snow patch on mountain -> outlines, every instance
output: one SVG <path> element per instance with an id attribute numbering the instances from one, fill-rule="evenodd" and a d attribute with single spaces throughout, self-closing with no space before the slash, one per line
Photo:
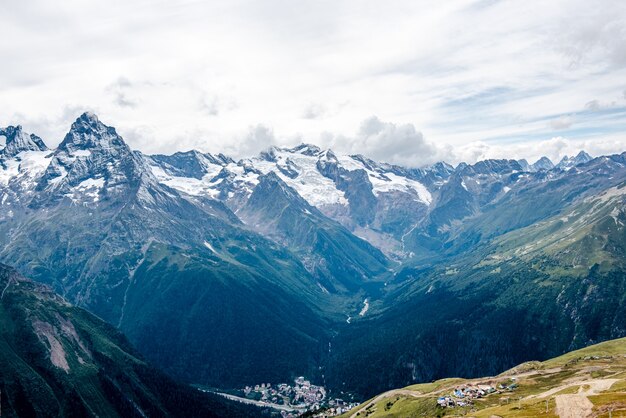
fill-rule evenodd
<path id="1" fill-rule="evenodd" d="M 375 171 L 365 166 L 362 162 L 357 160 L 351 156 L 339 156 L 338 160 L 342 167 L 348 171 L 352 171 L 360 169 L 366 171 L 373 188 L 373 193 L 377 196 L 381 194 L 395 191 L 399 191 L 412 193 L 416 193 L 418 200 L 428 204 L 432 203 L 432 198 L 431 194 L 423 184 L 417 181 L 396 174 L 388 171 L 384 172 Z"/>
<path id="2" fill-rule="evenodd" d="M 35 182 L 36 178 L 43 173 L 49 164 L 51 159 L 51 154 L 47 151 L 22 151 L 13 158 L 4 161 L 4 170 L 0 164 L 0 185 L 7 185 L 13 179 L 22 182 L 26 182 L 29 184 L 22 184 L 23 188 Z"/>
<path id="3" fill-rule="evenodd" d="M 367 312 L 369 309 L 369 300 L 367 297 L 363 302 L 363 306 L 360 312 L 359 311 L 359 316 L 363 317 Z"/>
<path id="4" fill-rule="evenodd" d="M 9 181 L 19 173 L 19 163 L 14 160 L 10 160 L 5 162 L 5 169 L 0 169 L 0 185 L 8 185 Z"/>
<path id="5" fill-rule="evenodd" d="M 339 162 L 342 167 L 349 171 L 353 171 L 361 169 L 364 170 L 368 171 L 368 170 L 364 165 L 362 162 L 355 160 L 352 156 L 342 155 L 337 157 L 338 162 Z"/>
<path id="6" fill-rule="evenodd" d="M 59 173 L 59 175 L 49 180 L 48 184 L 52 186 L 55 186 L 59 184 L 66 178 L 68 173 L 64 166 L 58 166 L 57 169 Z"/>
<path id="7" fill-rule="evenodd" d="M 105 182 L 104 178 L 98 178 L 96 179 L 90 178 L 83 181 L 77 186 L 72 189 L 72 191 L 82 197 L 78 201 L 82 201 L 87 200 L 83 198 L 90 198 L 93 202 L 97 202 L 99 198 L 100 191 L 104 188 Z"/>
<path id="8" fill-rule="evenodd" d="M 257 158 L 250 160 L 253 166 L 264 174 L 273 171 L 286 183 L 293 188 L 310 204 L 317 207 L 336 204 L 347 206 L 348 202 L 343 191 L 337 189 L 336 185 L 332 180 L 322 175 L 317 168 L 318 155 L 308 155 L 313 151 L 307 148 L 305 154 L 289 152 L 285 150 L 279 149 L 274 150 L 274 161 Z M 284 171 L 279 169 L 280 163 L 287 164 L 288 159 L 290 162 L 290 167 L 297 172 L 294 178 L 285 174 Z"/>
<path id="9" fill-rule="evenodd" d="M 211 181 L 222 167 L 210 165 L 217 169 L 208 173 L 202 179 L 198 179 L 191 177 L 180 177 L 167 174 L 161 167 L 154 165 L 150 166 L 153 175 L 158 179 L 158 181 L 172 188 L 193 196 L 206 195 L 215 198 L 219 192 L 213 188 L 214 185 Z"/>
<path id="10" fill-rule="evenodd" d="M 311 205 L 320 208 L 338 206 L 348 207 L 349 203 L 344 191 L 339 189 L 334 180 L 321 173 L 318 165 L 323 159 L 336 161 L 341 168 L 347 171 L 363 170 L 367 173 L 374 195 L 379 196 L 386 193 L 401 192 L 413 195 L 415 200 L 429 205 L 433 200 L 430 191 L 420 182 L 388 170 L 381 166 L 371 167 L 354 157 L 346 156 L 337 157 L 329 150 L 323 151 L 312 145 L 303 144 L 293 148 L 272 148 L 256 157 L 235 162 L 231 160 L 222 159 L 218 161 L 203 160 L 203 177 L 181 177 L 175 174 L 167 164 L 160 164 L 164 159 L 172 157 L 155 156 L 150 163 L 152 172 L 161 183 L 188 194 L 197 196 L 202 195 L 228 201 L 236 195 L 238 199 L 249 196 L 259 182 L 258 176 L 273 172 Z M 235 204 L 234 211 L 239 208 Z"/>
<path id="11" fill-rule="evenodd" d="M 76 150 L 71 153 L 72 156 L 75 157 L 85 158 L 90 156 L 91 155 L 91 151 L 89 150 Z"/>
<path id="12" fill-rule="evenodd" d="M 209 249 L 209 250 L 215 254 L 217 254 L 217 252 L 214 248 L 209 242 L 205 241 L 204 242 L 205 247 Z"/>

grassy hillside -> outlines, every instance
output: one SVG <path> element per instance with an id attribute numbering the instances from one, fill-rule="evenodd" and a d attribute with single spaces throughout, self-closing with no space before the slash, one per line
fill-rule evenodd
<path id="1" fill-rule="evenodd" d="M 285 380 L 285 370 L 297 370 L 308 376 L 314 375 L 318 361 L 310 360 L 319 355 L 317 348 L 325 331 L 325 323 L 319 314 L 302 304 L 301 300 L 311 297 L 297 280 L 298 276 L 294 272 L 293 289 L 286 289 L 278 274 L 269 280 L 259 276 L 251 266 L 235 272 L 216 262 L 221 257 L 232 257 L 234 264 L 245 256 L 247 265 L 264 267 L 265 258 L 252 259 L 243 251 L 238 253 L 234 244 L 230 253 L 225 249 L 216 255 L 207 249 L 202 253 L 154 243 L 146 252 L 145 260 L 134 273 L 134 280 L 126 296 L 125 314 L 119 327 L 136 346 L 148 358 L 172 375 L 198 383 L 219 387 L 235 387 L 267 381 L 274 382 Z M 276 268 L 290 268 L 275 260 Z"/>
<path id="2" fill-rule="evenodd" d="M 613 417 L 626 417 L 626 338 L 601 343 L 542 362 L 526 362 L 497 376 L 474 379 L 444 379 L 430 383 L 414 385 L 386 392 L 367 401 L 342 417 L 441 417 L 445 416 L 500 417 L 608 417 L 610 412 Z M 494 387 L 495 392 L 473 400 L 473 405 L 466 406 L 444 407 L 438 405 L 437 400 L 442 397 L 458 398 L 453 395 L 454 390 L 466 387 L 478 387 L 478 385 Z M 508 387 L 502 390 L 500 384 Z"/>
<path id="3" fill-rule="evenodd" d="M 208 395 L 174 381 L 145 362 L 130 345 L 120 332 L 84 310 L 71 306 L 48 288 L 23 278 L 12 269 L 0 264 L 0 374 L 1 410 L 4 417 L 96 417 L 149 417 L 190 416 L 205 417 L 258 416 L 262 411 L 255 408 L 230 403 L 217 396 Z"/>

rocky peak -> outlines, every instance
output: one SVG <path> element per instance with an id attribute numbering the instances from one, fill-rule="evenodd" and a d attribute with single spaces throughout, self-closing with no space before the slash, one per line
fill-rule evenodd
<path id="1" fill-rule="evenodd" d="M 434 188 L 439 187 L 446 182 L 455 171 L 455 168 L 446 162 L 438 162 L 430 166 L 423 168 L 408 169 L 406 173 L 411 178 L 424 183 L 427 187 Z"/>
<path id="2" fill-rule="evenodd" d="M 285 149 L 285 151 L 293 153 L 298 153 L 307 156 L 318 156 L 321 151 L 321 150 L 318 146 L 310 144 L 306 144 L 304 143 L 290 149 Z"/>
<path id="3" fill-rule="evenodd" d="M 444 177 L 447 177 L 451 175 L 454 171 L 454 167 L 451 165 L 445 162 L 438 162 L 434 164 L 427 168 L 427 172 L 428 171 L 439 174 Z"/>
<path id="4" fill-rule="evenodd" d="M 266 161 L 271 162 L 276 162 L 277 158 L 276 154 L 279 150 L 277 147 L 273 146 L 262 152 L 259 154 L 259 158 Z"/>
<path id="5" fill-rule="evenodd" d="M 208 154 L 203 154 L 211 163 L 224 166 L 232 163 L 233 165 L 235 162 L 235 160 L 228 156 L 222 153 L 214 154 L 206 153 Z"/>
<path id="6" fill-rule="evenodd" d="M 575 160 L 583 162 L 587 162 L 594 158 L 591 156 L 583 150 L 581 150 L 577 155 L 575 158 Z"/>
<path id="7" fill-rule="evenodd" d="M 272 207 L 280 213 L 286 205 L 295 205 L 309 210 L 313 210 L 311 206 L 292 188 L 287 185 L 275 172 L 271 171 L 258 177 L 259 182 L 254 189 L 247 204 L 247 210 L 260 207 Z"/>
<path id="8" fill-rule="evenodd" d="M 54 202 L 69 196 L 74 200 L 83 203 L 88 200 L 95 202 L 106 197 L 120 196 L 127 197 L 132 195 L 142 183 L 158 184 L 158 181 L 154 178 L 146 161 L 140 153 L 134 153 L 112 127 L 106 126 L 94 114 L 86 112 L 76 119 L 62 142 L 56 150 L 50 163 L 37 185 L 37 190 L 46 192 L 41 195 L 34 204 L 38 205 L 46 201 Z"/>
<path id="9" fill-rule="evenodd" d="M 48 148 L 41 138 L 33 134 L 29 134 L 23 131 L 22 126 L 19 125 L 15 126 L 9 126 L 5 128 L 0 128 L 0 135 L 6 137 L 5 147 L 0 151 L 0 155 L 9 158 L 14 156 L 24 151 L 46 151 Z"/>
<path id="10" fill-rule="evenodd" d="M 523 171 L 532 171 L 531 165 L 530 165 L 526 159 L 521 159 L 516 161 L 520 164 L 521 168 L 522 166 Z"/>
<path id="11" fill-rule="evenodd" d="M 337 156 L 329 149 L 321 153 L 316 164 L 317 170 L 324 175 L 328 177 L 327 175 L 329 171 L 337 170 L 339 162 Z"/>
<path id="12" fill-rule="evenodd" d="M 177 152 L 171 155 L 163 155 L 159 154 L 147 157 L 163 168 L 169 174 L 174 176 L 187 177 L 201 179 L 208 173 L 213 173 L 229 164 L 234 162 L 232 159 L 222 154 L 215 155 L 209 154 L 205 154 L 196 150 L 192 150 L 185 152 Z"/>
<path id="13" fill-rule="evenodd" d="M 326 150 L 320 154 L 319 159 L 327 161 L 338 162 L 338 159 L 336 155 L 331 149 Z"/>
<path id="14" fill-rule="evenodd" d="M 550 170 L 555 167 L 554 166 L 553 162 L 547 157 L 543 156 L 545 157 L 541 157 L 538 161 L 531 165 L 532 170 L 535 171 L 546 171 Z"/>
<path id="15" fill-rule="evenodd" d="M 355 154 L 357 155 L 351 155 L 350 157 L 364 165 L 367 169 L 374 171 L 377 171 L 379 168 L 379 164 L 373 160 L 364 156 L 360 154 Z"/>
<path id="16" fill-rule="evenodd" d="M 464 166 L 461 170 L 457 169 L 457 172 L 464 176 L 472 176 L 477 174 L 488 175 L 502 175 L 517 171 L 518 172 L 523 170 L 519 162 L 515 160 L 497 159 L 491 159 L 487 160 L 484 160 L 468 166 Z"/>
<path id="17" fill-rule="evenodd" d="M 578 165 L 583 164 L 591 160 L 593 158 L 582 149 L 575 157 L 571 157 L 565 156 L 559 163 L 556 167 L 563 170 L 567 170 Z"/>
<path id="18" fill-rule="evenodd" d="M 77 151 L 98 151 L 108 153 L 118 153 L 122 151 L 130 154 L 130 149 L 121 137 L 117 133 L 115 128 L 104 125 L 95 114 L 89 112 L 85 112 L 72 124 L 71 128 L 58 148 L 58 152 L 67 152 L 71 155 Z"/>

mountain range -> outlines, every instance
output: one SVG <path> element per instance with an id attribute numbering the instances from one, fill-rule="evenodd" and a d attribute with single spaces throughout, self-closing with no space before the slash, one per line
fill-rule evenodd
<path id="1" fill-rule="evenodd" d="M 274 147 L 252 158 L 237 161 L 227 156 L 191 151 L 165 155 L 145 155 L 130 148 L 115 129 L 102 123 L 94 114 L 84 113 L 74 123 L 58 147 L 49 150 L 42 139 L 16 125 L 0 130 L 6 142 L 0 152 L 0 260 L 120 329 L 145 358 L 179 380 L 216 387 L 239 387 L 265 382 L 282 382 L 302 374 L 338 392 L 348 391 L 363 398 L 393 387 L 452 375 L 475 376 L 498 373 L 526 360 L 547 358 L 600 341 L 626 336 L 625 228 L 626 153 L 593 158 L 584 152 L 555 164 L 545 157 L 532 164 L 520 159 L 487 160 L 455 166 L 442 162 L 419 169 L 377 162 L 360 155 L 339 155 L 306 143 L 289 149 Z"/>

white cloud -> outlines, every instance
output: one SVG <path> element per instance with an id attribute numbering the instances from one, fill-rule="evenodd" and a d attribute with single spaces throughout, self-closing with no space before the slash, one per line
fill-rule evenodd
<path id="1" fill-rule="evenodd" d="M 132 87 L 132 83 L 128 79 L 124 77 L 120 77 L 114 82 L 107 86 L 106 91 L 111 93 L 113 96 L 113 102 L 120 107 L 126 107 L 133 108 L 137 106 L 136 101 L 128 97 L 128 90 Z"/>
<path id="2" fill-rule="evenodd" d="M 609 102 L 604 102 L 597 100 L 593 100 L 588 102 L 585 104 L 585 109 L 592 111 L 598 111 L 611 108 L 617 106 L 617 104 L 615 101 Z"/>
<path id="3" fill-rule="evenodd" d="M 550 127 L 555 130 L 567 129 L 571 127 L 573 125 L 574 121 L 572 117 L 570 116 L 562 116 L 557 118 L 550 121 Z"/>
<path id="4" fill-rule="evenodd" d="M 614 137 L 608 137 L 601 141 L 595 140 L 574 140 L 562 137 L 554 137 L 549 139 L 531 142 L 503 144 L 489 144 L 482 142 L 474 142 L 455 149 L 450 153 L 448 161 L 456 164 L 462 161 L 471 163 L 489 158 L 502 159 L 527 159 L 531 164 L 543 156 L 546 156 L 556 163 L 566 156 L 574 156 L 583 150 L 593 156 L 608 155 L 624 152 L 624 144 L 622 135 Z"/>
<path id="5" fill-rule="evenodd" d="M 209 151 L 256 151 L 238 143 L 248 138 L 250 125 L 271 127 L 280 143 L 300 138 L 312 143 L 329 131 L 336 142 L 355 140 L 342 146 L 351 150 L 365 144 L 369 152 L 395 160 L 428 161 L 430 146 L 437 144 L 436 150 L 459 149 L 481 142 L 492 146 L 522 141 L 533 142 L 552 137 L 555 128 L 571 141 L 602 142 L 609 136 L 626 148 L 626 141 L 614 135 L 624 128 L 624 114 L 585 111 L 585 103 L 611 104 L 612 113 L 624 108 L 624 82 L 626 74 L 626 3 L 619 0 L 540 0 L 516 1 L 452 0 L 438 3 L 425 0 L 360 1 L 236 0 L 227 2 L 115 0 L 68 0 L 63 2 L 6 0 L 0 3 L 0 24 L 12 41 L 0 43 L 0 54 L 7 65 L 0 66 L 0 125 L 21 123 L 53 145 L 61 140 L 72 120 L 83 110 L 94 110 L 104 122 L 115 125 L 133 146 L 145 152 L 171 152 L 190 146 Z M 355 127 L 372 114 L 399 124 L 382 123 L 381 132 L 354 135 Z M 384 145 L 389 138 L 408 148 L 405 154 L 397 152 L 399 145 Z M 76 109 L 69 118 L 62 109 Z M 412 134 L 407 123 L 419 128 Z"/>
<path id="6" fill-rule="evenodd" d="M 445 161 L 455 165 L 461 162 L 472 163 L 487 159 L 526 159 L 532 163 L 545 156 L 556 163 L 566 156 L 574 156 L 583 150 L 594 156 L 614 154 L 624 152 L 624 136 L 620 133 L 606 136 L 601 139 L 592 138 L 584 139 L 572 139 L 561 136 L 532 141 L 522 141 L 503 143 L 488 143 L 484 141 L 474 141 L 458 146 L 451 146 L 447 144 L 436 144 L 429 141 L 411 124 L 397 124 L 381 121 L 378 117 L 373 116 L 363 121 L 356 135 L 347 137 L 325 133 L 317 143 L 343 154 L 361 154 L 377 160 L 412 167 L 423 167 L 439 161 Z"/>
<path id="7" fill-rule="evenodd" d="M 336 136 L 332 137 L 326 137 L 330 147 L 339 152 L 350 154 L 362 154 L 378 160 L 413 167 L 431 164 L 446 157 L 446 151 L 427 141 L 421 132 L 417 131 L 413 124 L 398 124 L 381 121 L 377 116 L 372 116 L 362 122 L 356 135 L 351 137 Z"/>
<path id="8" fill-rule="evenodd" d="M 227 146 L 225 150 L 224 150 L 227 155 L 232 155 L 236 157 L 243 157 L 256 155 L 272 146 L 277 145 L 277 141 L 272 129 L 264 125 L 261 124 L 249 127 L 247 133 L 243 136 L 234 144 Z"/>
<path id="9" fill-rule="evenodd" d="M 311 103 L 305 108 L 302 114 L 302 118 L 307 119 L 318 119 L 324 117 L 327 112 L 327 108 L 323 104 L 315 103 Z"/>

